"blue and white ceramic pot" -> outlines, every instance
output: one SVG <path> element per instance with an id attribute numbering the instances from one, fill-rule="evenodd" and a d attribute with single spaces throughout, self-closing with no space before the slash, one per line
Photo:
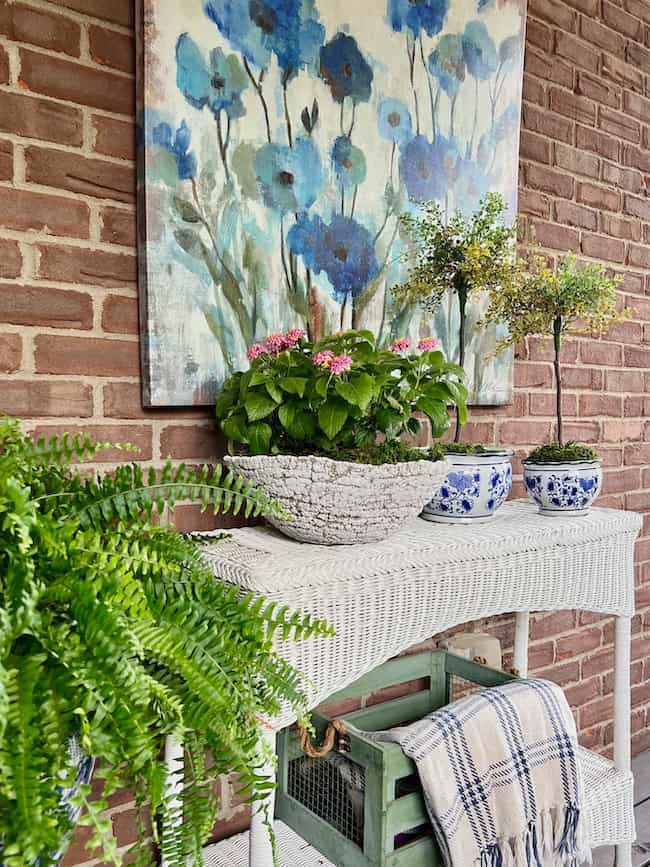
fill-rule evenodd
<path id="1" fill-rule="evenodd" d="M 524 460 L 524 482 L 529 499 L 538 505 L 540 514 L 548 516 L 574 516 L 586 514 L 600 492 L 602 484 L 602 463 L 599 459 L 592 461 L 571 461 L 563 463 L 535 463 Z"/>
<path id="2" fill-rule="evenodd" d="M 512 467 L 511 462 L 512 452 L 507 450 L 494 450 L 478 454 L 449 453 L 446 459 L 453 465 L 443 484 L 437 489 L 431 500 L 424 508 L 421 517 L 429 521 L 445 523 L 470 523 L 490 520 L 509 495 L 512 484 Z"/>

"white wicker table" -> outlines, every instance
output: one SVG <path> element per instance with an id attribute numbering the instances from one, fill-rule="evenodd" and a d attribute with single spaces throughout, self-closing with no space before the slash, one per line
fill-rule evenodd
<path id="1" fill-rule="evenodd" d="M 630 762 L 630 622 L 634 607 L 634 543 L 642 522 L 637 514 L 595 508 L 587 517 L 541 518 L 530 504 L 518 501 L 505 504 L 491 522 L 477 525 L 439 525 L 417 520 L 401 532 L 377 544 L 329 548 L 300 544 L 265 528 L 242 528 L 207 552 L 217 576 L 293 609 L 310 612 L 334 625 L 337 637 L 279 643 L 279 652 L 306 676 L 310 708 L 315 706 L 393 656 L 443 630 L 477 618 L 516 611 L 515 666 L 521 673 L 527 672 L 528 613 L 533 610 L 579 609 L 615 615 L 615 739 L 613 764 L 584 751 L 585 772 L 589 781 L 591 844 L 617 844 L 617 867 L 630 867 L 634 827 Z M 273 863 L 268 832 L 257 814 L 251 828 L 249 862 L 252 867 L 270 867 Z M 275 730 L 294 721 L 289 711 L 270 722 Z M 220 864 L 218 847 L 210 847 L 208 864 Z M 280 852 L 280 864 L 298 864 L 293 855 L 287 861 Z M 289 835 L 287 846 L 295 848 L 295 835 Z M 326 863 L 317 854 L 309 864 Z M 241 863 L 231 855 L 231 865 Z"/>

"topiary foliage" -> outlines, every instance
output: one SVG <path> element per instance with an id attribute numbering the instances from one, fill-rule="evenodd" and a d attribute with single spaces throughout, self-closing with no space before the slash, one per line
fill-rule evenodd
<path id="1" fill-rule="evenodd" d="M 213 825 L 218 807 L 216 777 L 232 770 L 241 775 L 243 789 L 255 798 L 270 785 L 261 774 L 257 732 L 260 718 L 273 716 L 285 701 L 299 712 L 304 702 L 299 675 L 273 651 L 273 635 L 300 638 L 328 632 L 322 623 L 277 607 L 251 595 L 242 598 L 215 578 L 194 541 L 155 523 L 178 499 L 199 499 L 204 510 L 260 515 L 279 511 L 266 494 L 221 469 L 196 471 L 168 466 L 144 474 L 139 466 L 122 466 L 111 475 L 88 479 L 70 465 L 108 447 L 80 437 L 31 442 L 12 419 L 0 420 L 0 862 L 7 867 L 53 864 L 73 830 L 73 823 L 60 798 L 60 790 L 73 784 L 75 773 L 66 754 L 70 737 L 77 736 L 86 753 L 98 758 L 100 798 L 90 800 L 90 786 L 82 786 L 73 803 L 85 810 L 80 822 L 90 827 L 88 848 L 101 847 L 103 861 L 121 864 L 109 820 L 101 816 L 110 794 L 123 787 L 134 787 L 140 812 L 139 839 L 132 850 L 136 865 L 151 864 L 151 849 L 145 844 L 144 804 L 154 819 L 153 835 L 169 865 L 201 864 L 201 848 Z M 178 770 L 178 803 L 165 796 L 165 768 L 160 749 L 167 734 L 185 742 L 185 771 Z M 161 840 L 160 821 L 175 829 Z"/>

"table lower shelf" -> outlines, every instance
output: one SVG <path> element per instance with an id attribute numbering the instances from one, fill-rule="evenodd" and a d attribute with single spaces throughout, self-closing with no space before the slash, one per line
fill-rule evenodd
<path id="1" fill-rule="evenodd" d="M 579 757 L 584 779 L 586 832 L 589 843 L 593 848 L 604 845 L 632 842 L 635 838 L 633 784 L 633 773 L 616 771 L 612 762 L 588 750 L 579 749 Z M 336 867 L 332 863 L 306 842 L 283 822 L 275 821 L 275 829 L 280 867 Z M 249 837 L 247 832 L 204 848 L 204 867 L 248 867 Z"/>

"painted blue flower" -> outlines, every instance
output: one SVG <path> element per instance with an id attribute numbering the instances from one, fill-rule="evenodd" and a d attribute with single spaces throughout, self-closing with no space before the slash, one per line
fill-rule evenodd
<path id="1" fill-rule="evenodd" d="M 378 273 L 379 267 L 371 235 L 367 229 L 352 218 L 334 215 L 328 225 L 317 215 L 311 218 L 302 219 L 292 226 L 288 234 L 289 249 L 295 254 L 302 256 L 305 265 L 317 274 L 324 272 L 332 286 L 335 299 L 341 303 L 348 295 L 358 296 L 374 276 Z"/>
<path id="2" fill-rule="evenodd" d="M 429 70 L 438 80 L 442 88 L 450 98 L 456 97 L 461 85 L 465 78 L 466 68 L 462 38 L 460 34 L 444 34 L 440 39 L 436 47 L 430 54 L 428 60 Z"/>
<path id="3" fill-rule="evenodd" d="M 320 75 L 329 87 L 333 98 L 337 103 L 342 103 L 346 97 L 351 97 L 354 103 L 366 102 L 370 99 L 373 76 L 373 71 L 363 56 L 355 39 L 345 33 L 339 32 L 336 36 L 320 49 Z"/>
<path id="4" fill-rule="evenodd" d="M 209 19 L 213 21 L 234 50 L 241 52 L 247 60 L 259 68 L 266 69 L 271 61 L 271 52 L 263 27 L 263 21 L 258 17 L 259 23 L 254 23 L 251 18 L 250 9 L 250 0 L 207 0 L 204 6 L 204 10 Z"/>
<path id="5" fill-rule="evenodd" d="M 152 138 L 153 144 L 167 151 L 173 155 L 176 161 L 179 179 L 188 180 L 196 177 L 197 165 L 195 155 L 189 151 L 191 143 L 191 130 L 184 119 L 174 134 L 170 125 L 164 121 L 153 127 Z"/>
<path id="6" fill-rule="evenodd" d="M 261 68 L 267 68 L 270 62 L 271 54 L 275 55 L 286 82 L 297 74 L 300 69 L 306 67 L 317 68 L 318 56 L 325 37 L 325 30 L 320 21 L 314 0 L 230 0 L 208 0 L 205 6 L 206 15 L 217 24 L 222 34 L 255 65 Z"/>
<path id="7" fill-rule="evenodd" d="M 497 50 L 494 42 L 490 36 L 484 23 L 478 20 L 467 22 L 462 38 L 463 52 L 468 71 L 476 79 L 485 80 L 491 77 L 497 69 L 498 61 Z"/>
<path id="8" fill-rule="evenodd" d="M 226 55 L 221 48 L 215 48 L 210 52 L 209 63 L 206 63 L 199 48 L 187 33 L 182 33 L 176 44 L 177 85 L 189 103 L 198 110 L 207 106 L 215 115 L 224 110 L 228 116 L 233 119 L 243 116 L 245 111 L 240 95 L 248 86 L 248 80 L 236 55 Z"/>
<path id="9" fill-rule="evenodd" d="M 323 181 L 322 169 L 318 151 L 312 139 L 305 137 L 297 137 L 293 148 L 278 144 L 266 144 L 258 149 L 255 159 L 255 170 L 261 194 L 266 205 L 281 212 L 302 213 L 313 205 L 322 187 Z"/>
<path id="10" fill-rule="evenodd" d="M 441 136 L 437 137 L 435 143 L 431 143 L 422 135 L 417 135 L 401 149 L 400 155 L 399 170 L 409 196 L 413 201 L 443 200 L 457 174 L 459 154 L 455 141 Z"/>
<path id="11" fill-rule="evenodd" d="M 332 149 L 331 157 L 335 173 L 337 178 L 344 188 L 352 188 L 363 183 L 366 177 L 367 168 L 365 155 L 358 147 L 354 146 L 348 136 L 340 136 L 335 141 Z"/>
<path id="12" fill-rule="evenodd" d="M 415 36 L 419 36 L 421 31 L 425 31 L 429 37 L 441 32 L 448 9 L 448 0 L 388 0 L 388 16 L 392 29 L 396 32 L 401 32 L 405 29 L 409 29 Z"/>
<path id="13" fill-rule="evenodd" d="M 481 200 L 493 187 L 493 180 L 487 172 L 474 160 L 467 158 L 462 158 L 458 161 L 454 189 L 456 206 L 466 217 L 470 217 L 476 210 Z"/>
<path id="14" fill-rule="evenodd" d="M 412 124 L 410 112 L 405 104 L 399 100 L 390 98 L 384 98 L 379 102 L 378 117 L 379 132 L 384 138 L 398 144 L 406 142 L 412 135 Z"/>

